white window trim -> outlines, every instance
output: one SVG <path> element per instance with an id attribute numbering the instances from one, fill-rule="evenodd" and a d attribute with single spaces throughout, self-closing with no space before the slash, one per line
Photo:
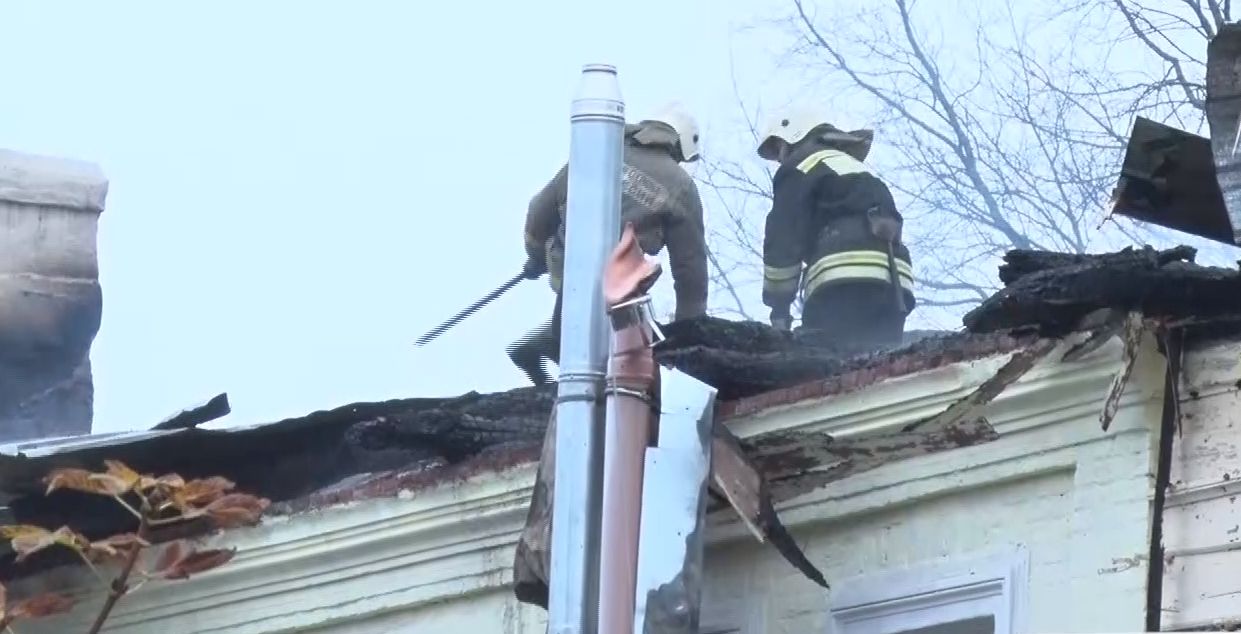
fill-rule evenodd
<path id="1" fill-rule="evenodd" d="M 995 634 L 1016 634 L 1024 630 L 1029 561 L 1028 551 L 1019 546 L 1015 551 L 965 560 L 955 559 L 853 578 L 833 584 L 829 609 L 828 634 L 887 634 L 982 616 L 994 616 Z"/>

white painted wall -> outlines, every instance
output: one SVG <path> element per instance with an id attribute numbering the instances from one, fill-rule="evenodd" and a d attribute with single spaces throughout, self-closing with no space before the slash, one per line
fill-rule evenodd
<path id="1" fill-rule="evenodd" d="M 849 580 L 910 567 L 1025 549 L 1029 552 L 1028 608 L 1016 631 L 1142 631 L 1144 618 L 1151 453 L 1151 420 L 1157 420 L 1160 404 L 1162 359 L 1147 353 L 1140 359 L 1118 415 L 1106 434 L 1097 421 L 1111 373 L 1119 366 L 1118 346 L 1108 346 L 1090 359 L 1074 364 L 1041 366 L 994 402 L 987 415 L 1002 435 L 995 443 L 915 459 L 861 474 L 798 500 L 784 514 L 811 557 L 840 588 Z M 800 578 L 771 553 L 738 538 L 708 558 L 709 594 L 704 610 L 719 612 L 743 634 L 826 631 L 830 596 Z M 830 403 L 743 423 L 747 427 L 809 426 L 843 434 L 876 409 L 887 409 L 885 424 L 905 424 L 941 409 L 965 391 L 960 389 L 920 394 L 901 390 L 897 381 Z M 974 384 L 1000 363 L 993 361 L 941 370 L 943 384 Z M 900 381 L 919 382 L 933 378 L 925 375 Z"/>
<path id="2" fill-rule="evenodd" d="M 442 632 L 450 634 L 492 633 L 501 634 L 544 634 L 547 616 L 541 609 L 514 601 L 510 588 L 498 587 L 487 592 L 383 615 L 353 622 L 346 622 L 309 630 L 306 634 L 404 634 L 408 632 Z"/>
<path id="3" fill-rule="evenodd" d="M 1159 419 L 1163 360 L 1147 345 L 1109 432 L 1102 432 L 1098 420 L 1107 386 L 1119 365 L 1119 343 L 1114 341 L 1084 360 L 1072 364 L 1044 363 L 989 406 L 987 416 L 1002 434 L 994 443 L 894 464 L 841 481 L 790 503 L 782 514 L 815 563 L 822 567 L 835 588 L 858 587 L 877 574 L 911 575 L 940 563 L 1024 552 L 1028 575 L 1018 589 L 1015 632 L 1141 631 L 1144 619 L 1153 437 Z M 231 565 L 192 581 L 147 588 L 127 599 L 108 632 L 119 634 L 314 632 L 320 634 L 375 634 L 401 631 L 543 633 L 542 611 L 517 604 L 506 587 L 511 579 L 512 549 L 523 519 L 533 471 L 528 467 L 453 487 L 281 519 L 222 538 L 242 549 Z M 833 597 L 797 574 L 770 549 L 758 546 L 740 525 L 716 519 L 708 558 L 703 631 L 748 634 L 826 632 Z M 861 391 L 731 422 L 742 435 L 776 427 L 818 429 L 845 436 L 901 425 L 938 412 L 988 377 L 1006 358 L 993 358 L 891 380 Z M 45 629 L 24 627 L 24 634 L 77 630 L 91 607 L 83 605 L 75 622 L 48 622 Z M 46 576 L 28 583 L 54 583 Z"/>
<path id="4" fill-rule="evenodd" d="M 1223 341 L 1186 355 L 1181 392 L 1181 433 L 1174 441 L 1171 489 L 1166 500 L 1164 520 L 1165 570 L 1162 620 L 1164 629 L 1207 626 L 1241 622 L 1241 522 L 1241 436 L 1241 341 Z"/>

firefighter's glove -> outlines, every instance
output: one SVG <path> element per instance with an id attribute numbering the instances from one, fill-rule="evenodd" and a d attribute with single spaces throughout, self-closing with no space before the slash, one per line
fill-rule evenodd
<path id="1" fill-rule="evenodd" d="M 792 317 L 786 309 L 782 311 L 778 310 L 772 310 L 770 317 L 770 322 L 772 327 L 783 332 L 791 332 L 792 328 Z"/>
<path id="2" fill-rule="evenodd" d="M 533 258 L 528 258 L 523 267 L 522 273 L 525 278 L 531 280 L 537 279 L 547 272 L 546 264 Z"/>

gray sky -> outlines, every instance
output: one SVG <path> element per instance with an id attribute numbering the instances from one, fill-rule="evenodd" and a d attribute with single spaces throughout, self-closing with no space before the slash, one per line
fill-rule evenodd
<path id="1" fill-rule="evenodd" d="M 549 316 L 553 298 L 545 280 L 525 283 L 423 349 L 411 345 L 418 336 L 517 272 L 523 261 L 522 225 L 527 202 L 568 157 L 569 107 L 583 63 L 602 61 L 618 66 L 630 120 L 638 120 L 670 99 L 686 103 L 703 128 L 704 155 L 736 159 L 752 156 L 736 94 L 752 109 L 818 97 L 842 128 L 878 127 L 876 106 L 833 83 L 821 68 L 782 63 L 795 41 L 770 28 L 745 28 L 789 14 L 788 0 L 630 0 L 612 5 L 566 0 L 514 3 L 222 1 L 196 4 L 130 0 L 104 3 L 8 0 L 0 4 L 5 98 L 0 100 L 0 147 L 97 162 L 112 182 L 98 241 L 104 300 L 103 324 L 94 346 L 96 431 L 145 428 L 179 409 L 227 390 L 235 409 L 224 425 L 267 421 L 358 401 L 496 391 L 527 383 L 503 353 L 506 345 Z M 942 64 L 975 72 L 973 12 L 998 7 L 959 0 L 935 0 L 920 11 L 919 26 Z M 1130 42 L 1122 52 L 1092 27 L 1060 41 L 1057 36 L 1078 27 L 1070 15 L 1065 25 L 1040 23 L 1035 49 L 1094 55 L 1109 72 L 1159 67 L 1149 52 Z M 918 308 L 906 327 L 958 328 L 960 312 Z M 815 4 L 828 33 L 850 9 L 872 6 L 861 0 L 831 0 Z M 870 162 L 880 172 L 895 143 L 879 128 Z M 709 226 L 726 227 L 717 194 L 701 189 Z M 741 289 L 752 316 L 765 319 L 755 275 Z M 656 288 L 657 309 L 672 309 L 669 275 Z M 713 288 L 712 308 L 731 308 L 728 295 Z M 744 208 L 758 230 L 766 208 Z M 938 221 L 932 216 L 909 216 L 912 225 Z"/>
<path id="2" fill-rule="evenodd" d="M 522 263 L 521 226 L 526 202 L 568 155 L 568 108 L 582 62 L 605 61 L 618 65 L 630 117 L 640 117 L 670 98 L 684 101 L 699 118 L 709 147 L 714 132 L 735 133 L 729 48 L 745 61 L 767 54 L 735 43 L 729 32 L 763 6 L 742 0 L 627 0 L 622 9 L 569 0 L 477 3 L 230 1 L 197 4 L 145 1 L 97 3 L 9 0 L 0 5 L 5 97 L 0 103 L 0 147 L 98 162 L 112 183 L 98 238 L 105 314 L 93 351 L 96 392 L 96 432 L 146 427 L 176 410 L 227 390 L 235 407 L 232 422 L 258 422 L 362 400 L 506 389 L 525 381 L 503 354 L 504 345 L 547 316 L 553 298 L 545 282 L 527 283 L 424 349 L 411 346 L 417 336 L 511 275 Z M 613 24 L 618 35 L 601 38 L 590 13 Z M 754 80 L 755 98 L 768 87 Z"/>

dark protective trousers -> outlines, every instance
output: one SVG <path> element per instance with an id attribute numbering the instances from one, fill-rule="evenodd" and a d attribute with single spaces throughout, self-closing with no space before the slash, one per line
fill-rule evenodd
<path id="1" fill-rule="evenodd" d="M 552 381 L 545 366 L 546 358 L 559 363 L 561 324 L 562 296 L 557 293 L 551 319 L 509 346 L 507 353 L 511 361 L 526 374 L 534 385 L 542 385 Z"/>
<path id="2" fill-rule="evenodd" d="M 862 281 L 833 284 L 819 289 L 804 302 L 802 313 L 802 327 L 813 342 L 845 351 L 862 352 L 899 345 L 902 341 L 906 314 L 897 308 L 892 288 L 889 284 Z"/>

